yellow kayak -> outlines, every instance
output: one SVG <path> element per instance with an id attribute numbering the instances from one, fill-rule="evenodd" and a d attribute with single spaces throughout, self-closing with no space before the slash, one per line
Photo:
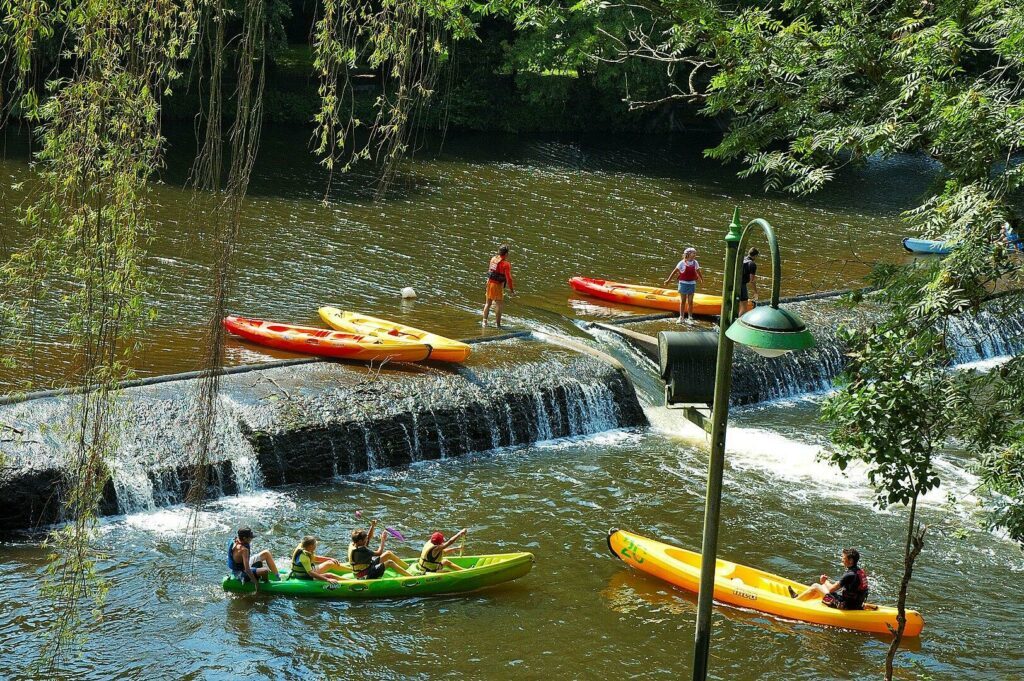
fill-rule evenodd
<path id="1" fill-rule="evenodd" d="M 864 610 L 841 610 L 825 606 L 820 599 L 800 600 L 791 597 L 789 587 L 800 593 L 807 585 L 766 572 L 720 559 L 716 566 L 714 597 L 717 601 L 790 619 L 874 633 L 887 634 L 897 627 L 897 608 L 865 604 Z M 613 554 L 632 567 L 662 579 L 689 591 L 699 592 L 701 554 L 621 530 L 611 530 L 608 537 L 608 544 Z M 917 638 L 923 629 L 923 618 L 918 612 L 907 609 L 904 636 Z"/>
<path id="2" fill-rule="evenodd" d="M 334 329 L 351 333 L 373 336 L 384 340 L 399 341 L 429 345 L 432 349 L 429 359 L 448 362 L 461 362 L 467 359 L 471 351 L 470 345 L 435 334 L 394 322 L 350 311 L 344 311 L 334 307 L 325 306 L 318 309 L 321 320 Z"/>

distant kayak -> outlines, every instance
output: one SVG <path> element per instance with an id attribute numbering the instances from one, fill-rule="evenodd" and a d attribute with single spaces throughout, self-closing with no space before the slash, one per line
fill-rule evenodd
<path id="1" fill-rule="evenodd" d="M 812 600 L 799 600 L 792 598 L 789 592 L 790 586 L 799 593 L 806 588 L 804 584 L 766 572 L 720 559 L 716 565 L 714 600 L 738 607 L 751 609 L 790 619 L 880 634 L 890 634 L 889 626 L 896 627 L 897 608 L 867 605 L 865 610 L 841 610 L 825 606 L 818 597 Z M 630 566 L 695 593 L 699 591 L 701 554 L 624 531 L 612 530 L 608 537 L 609 547 L 614 555 Z M 907 609 L 904 636 L 918 637 L 923 629 L 923 618 L 918 612 Z"/>
<path id="2" fill-rule="evenodd" d="M 569 280 L 570 286 L 577 291 L 603 300 L 642 307 L 678 312 L 680 301 L 678 290 L 614 282 L 601 279 L 582 277 L 574 277 Z M 697 293 L 693 300 L 695 314 L 707 316 L 717 316 L 721 314 L 722 297 Z"/>
<path id="3" fill-rule="evenodd" d="M 952 248 L 949 242 L 932 240 L 909 238 L 903 239 L 903 245 L 906 250 L 912 253 L 919 254 L 930 254 L 945 255 L 950 253 Z"/>
<path id="4" fill-rule="evenodd" d="M 229 315 L 223 321 L 225 328 L 231 333 L 257 344 L 293 352 L 336 358 L 366 361 L 381 361 L 385 360 L 414 362 L 430 358 L 431 348 L 426 344 L 383 340 L 377 337 L 281 323 Z"/>
<path id="5" fill-rule="evenodd" d="M 313 580 L 287 579 L 287 572 L 282 572 L 282 581 L 260 582 L 259 593 L 326 599 L 356 599 L 412 597 L 467 592 L 515 580 L 529 573 L 535 559 L 530 552 L 458 557 L 452 555 L 446 557 L 464 570 L 416 574 L 406 578 L 388 569 L 382 578 L 371 580 L 359 580 L 350 573 L 343 575 L 340 583 L 335 586 L 323 581 Z M 234 593 L 253 593 L 254 585 L 227 575 L 222 581 L 222 590 Z"/>
<path id="6" fill-rule="evenodd" d="M 325 306 L 318 309 L 321 319 L 332 328 L 345 332 L 368 335 L 387 340 L 421 343 L 432 347 L 431 360 L 453 362 L 464 362 L 471 353 L 471 346 L 465 343 L 398 323 L 350 311 L 344 311 L 334 307 Z"/>

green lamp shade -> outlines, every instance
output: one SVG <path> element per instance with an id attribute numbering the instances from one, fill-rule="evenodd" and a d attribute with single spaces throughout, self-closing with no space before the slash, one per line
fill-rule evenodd
<path id="1" fill-rule="evenodd" d="M 761 306 L 750 310 L 729 326 L 726 336 L 735 342 L 749 347 L 759 354 L 768 357 L 776 357 L 792 351 L 812 348 L 815 344 L 813 337 L 797 314 L 773 306 Z"/>

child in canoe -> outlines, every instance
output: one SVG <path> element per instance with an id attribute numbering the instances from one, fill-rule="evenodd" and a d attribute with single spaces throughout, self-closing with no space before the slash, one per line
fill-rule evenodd
<path id="1" fill-rule="evenodd" d="M 367 547 L 373 536 L 377 521 L 373 520 L 367 530 L 358 529 L 353 531 L 351 537 L 351 542 L 348 549 L 348 560 L 352 571 L 358 579 L 377 579 L 383 576 L 389 567 L 402 576 L 411 576 L 408 570 L 408 565 L 393 553 L 384 549 L 388 533 L 382 531 L 380 546 L 377 551 L 373 551 Z"/>
<path id="2" fill-rule="evenodd" d="M 699 264 L 696 259 L 697 253 L 696 248 L 689 247 L 684 250 L 683 258 L 664 282 L 667 287 L 674 277 L 678 279 L 678 291 L 680 296 L 679 323 L 693 323 L 693 297 L 695 293 L 697 282 L 703 282 Z"/>
<path id="3" fill-rule="evenodd" d="M 336 560 L 328 557 L 316 555 L 317 538 L 306 535 L 293 551 L 291 557 L 291 571 L 289 575 L 289 579 L 325 581 L 332 584 L 337 583 L 339 579 L 337 575 L 326 572 L 331 569 L 344 569 L 342 565 Z"/>
<path id="4" fill-rule="evenodd" d="M 423 546 L 418 563 L 420 570 L 424 572 L 438 572 L 445 568 L 456 571 L 464 569 L 444 557 L 448 553 L 455 550 L 452 545 L 467 534 L 467 529 L 464 528 L 447 540 L 441 532 L 435 532 Z"/>

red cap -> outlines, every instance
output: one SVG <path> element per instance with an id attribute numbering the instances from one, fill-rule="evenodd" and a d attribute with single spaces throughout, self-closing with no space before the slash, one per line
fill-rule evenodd
<path id="1" fill-rule="evenodd" d="M 431 535 L 430 539 L 431 543 L 437 545 L 443 543 L 445 539 L 444 535 L 440 532 L 436 532 Z"/>

